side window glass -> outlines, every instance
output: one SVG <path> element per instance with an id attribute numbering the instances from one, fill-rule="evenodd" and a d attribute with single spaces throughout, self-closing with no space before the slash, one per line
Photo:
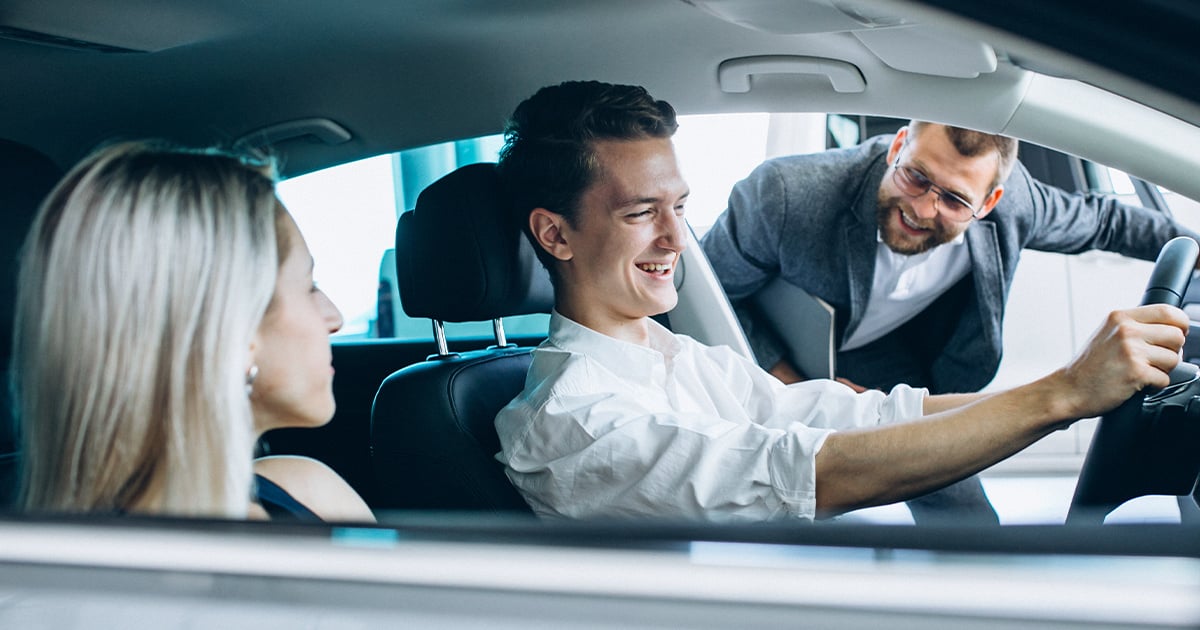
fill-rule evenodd
<path id="1" fill-rule="evenodd" d="M 1200 203 L 1168 189 L 1153 184 L 1136 183 L 1133 177 L 1118 169 L 1084 161 L 1084 167 L 1089 189 L 1094 192 L 1117 195 L 1124 203 L 1146 205 L 1137 191 L 1139 184 L 1151 189 L 1161 197 L 1161 203 L 1176 221 L 1195 231 L 1200 231 Z"/>
<path id="2" fill-rule="evenodd" d="M 357 161 L 288 179 L 278 185 L 279 196 L 295 218 L 316 260 L 314 279 L 343 313 L 344 326 L 334 337 L 334 343 L 375 339 L 432 340 L 433 336 L 429 320 L 407 318 L 401 306 L 395 280 L 394 229 L 399 214 L 413 207 L 420 192 L 433 181 L 465 164 L 496 161 L 504 139 L 498 134 L 417 148 Z M 724 209 L 731 187 L 765 159 L 783 151 L 795 151 L 794 142 L 810 133 L 800 119 L 817 115 L 774 115 L 754 113 L 750 114 L 680 116 L 680 131 L 673 137 L 681 169 L 691 188 L 687 216 L 694 230 L 701 236 Z M 505 332 L 511 336 L 546 334 L 548 315 L 504 318 Z M 493 338 L 491 322 L 446 324 L 448 339 Z M 824 138 L 824 114 L 815 129 Z"/>
<path id="3" fill-rule="evenodd" d="M 292 214 L 305 237 L 316 262 L 313 278 L 343 313 L 344 323 L 333 342 L 370 339 L 433 340 L 430 321 L 406 317 L 401 307 L 395 280 L 394 232 L 398 214 L 413 207 L 421 189 L 462 165 L 497 160 L 503 138 L 498 134 L 478 138 L 438 144 L 352 162 L 286 180 L 278 184 L 279 197 Z M 548 315 L 532 315 L 505 319 L 505 331 L 511 335 L 546 333 Z M 492 338 L 491 322 L 446 324 L 447 338 Z"/>
<path id="4" fill-rule="evenodd" d="M 829 115 L 827 121 L 829 137 L 827 144 L 828 148 L 843 148 L 857 145 L 862 141 L 859 121 L 847 115 Z"/>
<path id="5" fill-rule="evenodd" d="M 1200 232 L 1200 201 L 1191 199 L 1183 195 L 1159 186 L 1158 189 L 1175 219 L 1182 224 L 1194 231 Z"/>
<path id="6" fill-rule="evenodd" d="M 398 208 L 402 208 L 403 200 L 393 183 L 394 156 L 384 155 L 353 162 L 283 181 L 277 187 L 278 195 L 297 223 L 314 257 L 314 280 L 342 312 L 344 324 L 334 339 L 358 339 L 378 336 L 375 329 L 376 301 L 384 254 L 394 246 L 394 233 Z"/>
<path id="7" fill-rule="evenodd" d="M 765 159 L 773 116 L 763 113 L 744 114 L 679 116 L 679 128 L 673 140 L 681 172 L 688 184 L 690 192 L 686 205 L 686 216 L 689 224 L 698 237 L 703 236 L 725 209 L 732 186 L 745 177 Z"/>
<path id="8" fill-rule="evenodd" d="M 431 183 L 459 167 L 472 163 L 496 161 L 504 138 L 497 134 L 416 148 L 353 162 L 288 179 L 278 185 L 279 196 L 299 224 L 317 263 L 313 277 L 343 313 L 344 326 L 334 337 L 335 342 L 377 339 L 432 340 L 430 321 L 406 317 L 401 306 L 395 280 L 394 228 L 399 214 L 413 207 L 420 192 Z M 873 134 L 892 132 L 905 121 L 882 118 L 811 113 L 746 113 L 736 114 L 679 116 L 680 127 L 673 139 L 682 173 L 691 187 L 686 216 L 697 236 L 702 236 L 724 210 L 732 187 L 768 158 L 823 150 L 827 145 L 850 146 Z M 548 318 L 545 314 L 504 319 L 506 333 L 517 336 L 546 334 Z M 446 325 L 448 339 L 492 338 L 491 322 Z"/>
<path id="9" fill-rule="evenodd" d="M 1120 197 L 1123 202 L 1133 204 L 1140 204 L 1133 180 L 1130 176 L 1121 170 L 1084 160 L 1083 162 L 1086 182 L 1090 191 L 1103 194 L 1115 195 Z"/>

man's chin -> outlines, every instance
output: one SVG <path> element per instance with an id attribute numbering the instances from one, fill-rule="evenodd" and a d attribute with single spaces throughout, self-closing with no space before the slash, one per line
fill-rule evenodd
<path id="1" fill-rule="evenodd" d="M 882 233 L 883 240 L 890 250 L 898 254 L 905 255 L 913 255 L 923 253 L 931 249 L 937 245 L 937 240 L 935 235 L 929 235 L 919 239 L 905 238 L 900 236 L 889 230 Z"/>
<path id="2" fill-rule="evenodd" d="M 927 233 L 919 236 L 909 232 L 905 229 L 902 207 L 894 200 L 882 200 L 877 209 L 877 218 L 879 230 L 884 243 L 895 253 L 903 255 L 913 255 L 923 253 L 945 242 L 944 235 L 939 229 L 935 228 Z"/>
<path id="3" fill-rule="evenodd" d="M 670 296 L 663 296 L 659 299 L 649 300 L 647 304 L 647 316 L 655 316 L 667 313 L 675 308 L 678 303 L 678 294 L 673 292 Z"/>

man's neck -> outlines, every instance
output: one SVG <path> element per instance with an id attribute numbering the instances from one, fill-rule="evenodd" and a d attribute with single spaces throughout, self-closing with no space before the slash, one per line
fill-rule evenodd
<path id="1" fill-rule="evenodd" d="M 600 311 L 594 308 L 575 308 L 570 300 L 561 300 L 556 303 L 556 310 L 562 315 L 592 330 L 613 338 L 643 346 L 649 347 L 649 317 L 631 318 L 623 317 L 617 314 L 606 311 Z"/>

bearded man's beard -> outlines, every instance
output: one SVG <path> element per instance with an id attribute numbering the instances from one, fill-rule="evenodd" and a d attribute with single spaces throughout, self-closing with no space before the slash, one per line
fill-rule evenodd
<path id="1" fill-rule="evenodd" d="M 907 214 L 911 224 L 915 224 L 922 228 L 928 229 L 923 238 L 906 233 L 898 233 L 902 228 L 893 225 L 893 219 L 897 212 L 904 212 L 900 197 L 884 197 L 881 190 L 877 203 L 877 223 L 884 243 L 895 252 L 904 255 L 913 255 L 922 253 L 954 239 L 956 235 L 948 232 L 942 223 L 935 218 L 928 221 L 915 221 L 911 212 Z M 904 217 L 896 217 L 900 221 L 904 221 Z"/>

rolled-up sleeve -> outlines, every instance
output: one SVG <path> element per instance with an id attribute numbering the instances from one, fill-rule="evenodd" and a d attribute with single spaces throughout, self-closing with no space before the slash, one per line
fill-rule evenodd
<path id="1" fill-rule="evenodd" d="M 784 429 L 785 437 L 774 444 L 769 458 L 772 486 L 794 516 L 811 519 L 815 516 L 816 458 L 828 435 L 836 431 L 871 427 L 910 421 L 922 417 L 926 390 L 899 385 L 887 394 L 876 389 L 857 394 L 851 388 L 835 381 L 818 379 L 785 385 L 764 372 L 751 368 L 743 358 L 714 348 L 714 359 L 732 373 L 743 373 L 747 380 L 744 405 L 764 427 Z"/>
<path id="2" fill-rule="evenodd" d="M 526 426 L 519 436 L 501 436 L 511 480 L 541 515 L 574 518 L 607 517 L 665 517 L 726 522 L 755 522 L 791 517 L 811 520 L 815 514 L 815 458 L 828 435 L 837 430 L 873 426 L 920 416 L 924 391 L 901 386 L 888 395 L 875 391 L 859 394 L 834 381 L 813 381 L 785 386 L 727 349 L 707 349 L 723 391 L 741 401 L 712 401 L 717 408 L 746 410 L 750 414 L 728 418 L 712 413 L 666 411 L 645 392 L 629 390 L 603 393 L 559 392 L 533 408 L 518 400 L 498 417 L 498 427 Z"/>
<path id="3" fill-rule="evenodd" d="M 569 396 L 550 400 L 538 415 L 537 428 L 527 435 L 538 444 L 516 444 L 508 460 L 511 479 L 528 496 L 536 497 L 535 512 L 569 518 L 647 516 L 698 519 L 725 522 L 774 520 L 787 514 L 811 519 L 816 508 L 813 457 L 831 430 L 798 425 L 785 429 L 730 421 L 704 414 L 647 413 L 632 397 L 610 396 L 602 401 L 575 399 Z"/>

